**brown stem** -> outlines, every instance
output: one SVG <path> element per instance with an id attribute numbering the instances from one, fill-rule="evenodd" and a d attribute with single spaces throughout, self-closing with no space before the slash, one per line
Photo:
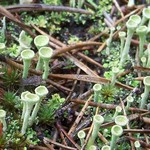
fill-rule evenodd
<path id="1" fill-rule="evenodd" d="M 65 149 L 68 150 L 76 150 L 76 148 L 71 148 L 73 147 L 66 146 L 57 142 L 53 142 L 55 141 L 49 139 L 45 137 L 44 137 L 43 141 L 44 140 L 53 144 L 60 147 Z"/>
<path id="2" fill-rule="evenodd" d="M 83 116 L 85 111 L 88 106 L 90 101 L 91 101 L 92 97 L 91 95 L 88 100 L 85 102 L 84 106 L 80 112 L 78 116 L 74 122 L 68 133 L 68 135 L 71 135 L 72 137 L 72 135 L 79 123 Z"/>
<path id="3" fill-rule="evenodd" d="M 14 13 L 18 12 L 27 11 L 25 12 L 30 11 L 50 11 L 61 12 L 65 11 L 66 12 L 74 13 L 89 14 L 87 15 L 92 14 L 91 12 L 83 9 L 74 8 L 70 7 L 62 6 L 54 6 L 43 4 L 29 4 L 31 5 L 25 4 L 21 4 L 23 5 L 15 5 L 7 6 L 4 8 L 11 12 L 16 12 Z"/>
<path id="4" fill-rule="evenodd" d="M 124 129 L 123 132 L 127 132 L 128 134 L 128 132 L 133 133 L 141 133 L 144 134 L 142 133 L 146 134 L 150 134 L 150 130 L 148 129 Z"/>
<path id="5" fill-rule="evenodd" d="M 73 140 L 71 136 L 67 133 L 66 132 L 62 127 L 60 123 L 57 121 L 57 125 L 62 133 L 66 136 L 69 141 L 78 149 L 80 149 L 80 146 Z"/>
<path id="6" fill-rule="evenodd" d="M 106 109 L 115 109 L 117 105 L 118 106 L 119 105 L 110 104 L 100 103 L 92 102 L 93 101 L 89 102 L 90 107 L 91 106 L 98 107 Z M 130 107 L 129 109 L 130 111 L 139 112 L 147 112 L 149 111 L 145 109 L 133 108 L 135 107 Z M 75 103 L 82 104 L 84 105 L 86 102 L 86 101 L 78 99 L 71 99 L 70 101 Z"/>

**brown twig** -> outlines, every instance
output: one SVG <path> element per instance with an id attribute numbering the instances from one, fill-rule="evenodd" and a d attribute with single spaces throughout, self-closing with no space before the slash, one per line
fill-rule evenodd
<path id="1" fill-rule="evenodd" d="M 78 116 L 74 122 L 68 133 L 68 135 L 71 135 L 72 137 L 72 135 L 75 130 L 77 126 L 81 120 L 84 114 L 84 113 L 88 106 L 90 101 L 91 101 L 92 97 L 91 95 L 89 98 L 84 105 L 84 106 L 80 112 Z"/>
<path id="2" fill-rule="evenodd" d="M 57 127 L 58 125 L 61 132 L 62 130 L 62 132 L 73 145 L 78 149 L 80 149 L 80 147 L 72 138 L 68 133 L 64 130 L 58 120 L 57 123 Z"/>
<path id="3" fill-rule="evenodd" d="M 124 129 L 123 132 L 127 132 L 128 134 L 128 132 L 133 133 L 139 133 L 146 134 L 150 134 L 150 130 L 148 129 Z"/>
<path id="4" fill-rule="evenodd" d="M 58 121 L 56 122 L 56 126 L 58 130 L 63 143 L 65 146 L 68 146 L 66 141 L 65 140 L 64 134 L 63 134 L 61 130 L 62 128 Z"/>
<path id="5" fill-rule="evenodd" d="M 122 18 L 124 18 L 124 15 L 117 1 L 115 0 L 113 0 L 113 2 L 120 13 Z"/>
<path id="6" fill-rule="evenodd" d="M 50 77 L 58 78 L 62 79 L 61 78 L 65 79 L 76 80 L 88 82 L 97 83 L 103 84 L 107 84 L 111 82 L 111 80 L 103 78 L 104 77 L 97 76 L 90 74 L 92 75 L 84 75 L 68 74 L 49 74 Z M 121 82 L 116 82 L 115 84 L 116 86 L 130 90 L 133 90 L 133 87 L 120 83 Z"/>
<path id="7" fill-rule="evenodd" d="M 50 149 L 42 146 L 34 145 L 30 144 L 29 147 L 34 149 L 41 150 L 48 150 Z"/>
<path id="8" fill-rule="evenodd" d="M 102 135 L 99 131 L 98 134 L 98 136 L 104 144 L 108 144 L 109 142 L 103 135 L 103 133 Z"/>
<path id="9" fill-rule="evenodd" d="M 66 101 L 68 101 L 73 93 L 78 81 L 76 80 L 75 80 L 71 89 L 71 90 L 66 99 Z M 77 74 L 80 74 L 80 70 L 81 71 L 78 67 Z"/>
<path id="10" fill-rule="evenodd" d="M 81 48 L 85 46 L 97 45 L 98 46 L 102 44 L 98 42 L 94 42 L 88 41 L 90 42 L 81 42 L 67 46 L 59 49 L 54 52 L 53 57 L 55 57 L 63 53 L 69 52 L 70 51 L 74 49 Z"/>
<path id="11" fill-rule="evenodd" d="M 66 146 L 57 142 L 53 142 L 55 141 L 49 139 L 45 137 L 44 137 L 43 141 L 44 140 L 53 144 L 60 147 L 65 149 L 68 150 L 76 150 L 76 148 L 71 148 L 73 147 Z"/>
<path id="12" fill-rule="evenodd" d="M 70 7 L 62 6 L 54 6 L 43 4 L 29 4 L 31 5 L 25 4 L 21 4 L 23 5 L 15 5 L 7 6 L 4 8 L 11 12 L 16 12 L 14 13 L 18 12 L 27 11 L 25 12 L 30 11 L 48 11 L 61 12 L 65 11 L 66 12 L 74 13 L 89 14 L 87 15 L 92 14 L 91 12 L 83 9 L 74 8 Z"/>
<path id="13" fill-rule="evenodd" d="M 44 144 L 50 149 L 48 150 L 55 150 L 51 144 L 48 144 L 48 142 L 44 140 L 43 139 Z"/>
<path id="14" fill-rule="evenodd" d="M 110 110 L 111 109 L 115 109 L 117 105 L 118 106 L 119 105 L 110 104 L 100 103 L 92 102 L 93 101 L 89 102 L 90 107 L 91 106 L 98 107 L 99 105 L 100 108 L 109 109 Z M 135 107 L 130 107 L 129 109 L 130 111 L 139 112 L 147 112 L 149 111 L 145 109 L 133 108 Z M 75 103 L 82 104 L 84 105 L 86 101 L 78 99 L 70 99 L 70 101 Z"/>

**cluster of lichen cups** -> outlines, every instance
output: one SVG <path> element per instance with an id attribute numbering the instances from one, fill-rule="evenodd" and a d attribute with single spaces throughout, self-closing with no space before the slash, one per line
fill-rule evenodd
<path id="1" fill-rule="evenodd" d="M 26 91 L 21 94 L 21 100 L 23 104 L 23 109 L 21 119 L 23 119 L 23 123 L 21 131 L 22 134 L 25 134 L 26 132 L 27 127 L 32 125 L 34 122 L 40 107 L 41 101 L 45 98 L 48 93 L 48 91 L 46 87 L 44 86 L 38 86 L 35 90 L 35 94 L 33 93 L 28 92 L 30 91 Z"/>
<path id="2" fill-rule="evenodd" d="M 127 30 L 127 36 L 125 39 L 126 34 L 124 31 L 120 31 L 119 33 L 119 37 L 121 42 L 120 51 L 120 63 L 118 67 L 119 68 L 123 68 L 125 63 L 127 59 L 130 60 L 129 57 L 129 53 L 131 41 L 134 34 L 138 35 L 139 39 L 139 49 L 138 53 L 139 61 L 141 66 L 149 68 L 150 66 L 150 42 L 148 45 L 146 50 L 144 50 L 144 45 L 146 41 L 146 35 L 149 33 L 150 29 L 150 7 L 146 8 L 144 8 L 142 12 L 142 20 L 139 15 L 134 15 L 130 16 L 130 17 L 126 24 Z M 149 88 L 148 90 L 149 82 L 149 76 L 146 76 L 143 81 L 145 86 L 145 88 L 140 104 L 139 108 L 145 108 L 147 101 L 149 93 Z M 114 84 L 114 80 L 112 83 Z M 114 75 L 113 79 L 115 77 Z"/>
<path id="3" fill-rule="evenodd" d="M 126 126 L 128 123 L 128 118 L 126 116 L 122 115 L 119 115 L 122 113 L 122 109 L 121 106 L 117 106 L 114 115 L 112 116 L 112 120 L 113 122 L 114 120 L 115 124 L 111 129 L 111 139 L 110 143 L 106 143 L 107 145 L 102 146 L 101 150 L 114 150 L 116 147 L 116 143 L 118 139 L 123 133 L 123 126 Z M 98 135 L 98 133 L 100 129 L 101 124 L 106 121 L 105 120 L 104 117 L 98 114 L 97 114 L 93 116 L 93 129 L 90 137 L 88 141 L 86 146 L 86 150 L 90 150 L 91 148 L 95 149 L 98 147 L 96 146 L 95 145 L 95 141 Z M 102 85 L 100 84 L 96 84 L 93 86 L 94 96 L 94 100 L 95 102 L 99 102 L 100 98 L 100 92 L 102 88 Z M 81 146 L 85 145 L 84 144 L 84 142 L 86 135 L 86 134 L 84 130 L 80 130 L 77 135 L 80 140 Z M 127 108 L 124 110 L 128 110 L 130 106 L 133 101 L 133 97 L 132 96 L 128 96 L 127 99 L 127 104 L 125 108 Z"/>
<path id="4" fill-rule="evenodd" d="M 126 35 L 124 31 L 120 31 L 119 34 L 119 35 L 121 42 L 120 62 L 120 67 L 122 67 L 127 59 L 129 58 L 128 54 L 129 52 L 131 40 L 134 33 L 136 33 L 139 37 L 139 58 L 143 61 L 145 61 L 145 59 L 148 59 L 149 55 L 145 56 L 144 50 L 144 44 L 146 40 L 146 36 L 149 31 L 150 22 L 148 26 L 144 25 L 150 18 L 150 8 L 144 8 L 143 11 L 143 15 L 142 20 L 139 15 L 134 15 L 130 16 L 130 17 L 126 24 L 127 30 L 127 36 L 125 41 L 125 35 Z M 147 58 L 144 58 L 142 57 L 146 57 Z"/>
<path id="5" fill-rule="evenodd" d="M 49 70 L 49 63 L 51 56 L 52 58 L 53 50 L 49 47 L 47 47 L 49 40 L 48 36 L 44 35 L 40 35 L 36 36 L 34 40 L 34 44 L 35 44 L 38 50 L 39 57 L 38 62 L 36 68 L 37 71 L 43 71 L 44 68 L 43 76 L 42 74 L 42 79 L 45 80 L 48 78 Z M 22 78 L 25 79 L 27 78 L 29 69 L 31 64 L 31 61 L 35 55 L 34 51 L 30 49 L 25 49 L 21 52 L 21 56 L 23 60 L 23 74 Z"/>

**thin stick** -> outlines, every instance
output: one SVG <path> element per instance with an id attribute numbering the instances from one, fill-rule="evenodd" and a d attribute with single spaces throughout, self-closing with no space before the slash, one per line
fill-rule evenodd
<path id="1" fill-rule="evenodd" d="M 124 15 L 117 1 L 115 0 L 113 0 L 113 2 L 120 13 L 122 17 L 123 19 L 124 17 Z"/>
<path id="2" fill-rule="evenodd" d="M 73 13 L 89 14 L 93 14 L 91 12 L 83 9 L 74 8 L 70 7 L 62 6 L 54 6 L 43 4 L 34 4 L 26 5 L 28 4 L 24 4 L 20 5 L 16 5 L 6 6 L 5 9 L 9 10 L 11 12 L 16 12 L 14 13 L 18 12 L 27 11 L 25 12 L 30 11 L 47 11 L 64 12 L 62 11 Z"/>
<path id="3" fill-rule="evenodd" d="M 74 122 L 68 133 L 68 135 L 71 135 L 72 137 L 72 135 L 75 130 L 77 126 L 81 120 L 87 107 L 88 107 L 90 100 L 91 102 L 92 96 L 89 97 L 89 98 L 84 105 L 84 106 L 80 112 L 78 116 Z"/>
<path id="4" fill-rule="evenodd" d="M 48 150 L 50 149 L 42 146 L 34 145 L 30 144 L 29 147 L 33 149 L 44 150 Z"/>
<path id="5" fill-rule="evenodd" d="M 101 140 L 103 143 L 108 144 L 110 142 L 103 136 L 104 135 L 99 132 L 98 133 L 98 136 Z"/>
<path id="6" fill-rule="evenodd" d="M 44 144 L 51 150 L 55 150 L 52 145 L 48 144 L 48 142 L 44 140 L 43 139 Z"/>
<path id="7" fill-rule="evenodd" d="M 142 133 L 146 134 L 150 134 L 150 130 L 148 129 L 124 129 L 123 132 L 127 132 L 128 134 L 128 132 L 133 133 L 141 133 L 144 134 Z"/>
<path id="8" fill-rule="evenodd" d="M 45 137 L 44 138 L 43 140 L 47 141 L 55 145 L 68 150 L 76 150 L 76 148 L 71 148 L 73 147 L 66 146 L 57 142 L 55 142 Z"/>
<path id="9" fill-rule="evenodd" d="M 109 104 L 102 103 L 92 102 L 93 101 L 89 102 L 89 106 L 99 107 L 98 106 L 101 108 L 108 109 L 114 109 L 117 108 L 115 107 L 119 105 Z M 131 111 L 138 112 L 148 112 L 148 110 L 144 109 L 135 108 L 133 107 L 129 107 L 130 112 Z M 84 105 L 86 102 L 86 101 L 78 99 L 70 99 L 70 101 L 75 103 L 82 104 Z"/>
<path id="10" fill-rule="evenodd" d="M 76 148 L 80 149 L 80 146 L 76 143 L 75 142 L 69 134 L 68 136 L 68 133 L 64 130 L 58 120 L 57 122 L 57 126 L 59 126 L 60 130 L 61 132 L 62 130 L 62 132 L 67 138 Z"/>

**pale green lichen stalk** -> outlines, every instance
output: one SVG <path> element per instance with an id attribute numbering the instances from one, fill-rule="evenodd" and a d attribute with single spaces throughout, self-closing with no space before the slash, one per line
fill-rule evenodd
<path id="1" fill-rule="evenodd" d="M 39 52 L 40 60 L 41 58 L 44 64 L 44 72 L 42 76 L 42 79 L 46 80 L 48 78 L 49 70 L 49 66 L 50 58 L 52 57 L 53 51 L 50 47 L 43 47 L 39 49 Z"/>
<path id="2" fill-rule="evenodd" d="M 127 6 L 130 7 L 134 6 L 135 4 L 135 0 L 129 0 Z"/>
<path id="3" fill-rule="evenodd" d="M 144 109 L 149 95 L 150 89 L 150 76 L 146 76 L 145 78 L 144 76 L 143 82 L 145 87 L 144 88 L 144 92 L 142 96 L 142 98 L 140 104 L 140 108 L 143 109 Z"/>
<path id="4" fill-rule="evenodd" d="M 120 106 L 116 106 L 114 115 L 113 115 L 112 119 L 114 120 L 118 114 L 122 111 L 122 107 Z"/>
<path id="5" fill-rule="evenodd" d="M 119 68 L 117 67 L 113 67 L 112 70 L 112 74 L 113 72 L 111 82 L 112 86 L 113 84 L 114 86 L 116 81 L 117 75 L 119 72 Z"/>
<path id="6" fill-rule="evenodd" d="M 29 49 L 31 46 L 30 47 L 32 39 L 28 36 L 26 34 L 24 30 L 22 30 L 19 36 L 19 42 L 20 48 L 19 49 L 20 53 L 22 50 Z"/>
<path id="7" fill-rule="evenodd" d="M 93 145 L 91 145 L 88 150 L 97 150 L 97 146 Z"/>
<path id="8" fill-rule="evenodd" d="M 84 131 L 85 130 L 80 130 L 77 135 L 80 140 L 81 146 L 83 146 L 86 134 Z"/>
<path id="9" fill-rule="evenodd" d="M 134 101 L 133 97 L 129 95 L 126 99 L 127 100 L 127 104 L 125 108 L 126 110 L 127 112 L 129 108 L 130 107 L 132 102 Z"/>
<path id="10" fill-rule="evenodd" d="M 104 118 L 100 115 L 95 115 L 93 118 L 93 128 L 92 133 L 88 141 L 87 145 L 87 149 L 89 149 L 90 146 L 93 145 L 98 134 L 99 130 L 99 129 L 101 125 L 104 121 Z"/>
<path id="11" fill-rule="evenodd" d="M 122 135 L 123 131 L 122 127 L 118 125 L 114 125 L 111 129 L 112 136 L 111 137 L 111 143 L 110 144 L 111 150 L 115 150 L 116 144 L 117 141 L 120 136 Z"/>
<path id="12" fill-rule="evenodd" d="M 1 109 L 0 112 L 0 122 L 2 123 L 3 127 L 3 131 L 5 132 L 7 128 L 6 119 L 5 121 L 6 115 L 6 111 L 5 111 Z"/>
<path id="13" fill-rule="evenodd" d="M 142 12 L 142 16 L 143 14 L 142 19 L 140 25 L 140 26 L 145 24 L 150 18 L 150 8 L 144 8 Z"/>
<path id="14" fill-rule="evenodd" d="M 136 32 L 139 36 L 139 42 L 140 40 L 139 47 L 139 57 L 140 59 L 143 55 L 143 50 L 146 38 L 147 28 L 146 26 L 139 26 L 136 30 Z"/>
<path id="15" fill-rule="evenodd" d="M 137 150 L 142 150 L 141 145 L 139 141 L 135 141 L 134 144 L 134 145 L 136 149 Z"/>
<path id="16" fill-rule="evenodd" d="M 120 49 L 120 59 L 123 51 L 123 50 L 125 42 L 126 32 L 122 31 L 121 30 L 118 34 L 120 39 L 121 44 Z"/>
<path id="17" fill-rule="evenodd" d="M 21 52 L 21 56 L 23 60 L 23 73 L 22 78 L 25 79 L 27 78 L 30 65 L 31 65 L 31 61 L 35 54 L 33 53 L 35 52 L 29 49 L 26 50 L 24 50 Z"/>
<path id="18" fill-rule="evenodd" d="M 47 35 L 39 35 L 34 38 L 34 43 L 38 50 L 42 47 L 48 46 L 49 38 Z M 41 58 L 39 58 L 36 68 L 36 70 L 41 70 L 42 72 L 43 68 L 43 62 Z"/>
<path id="19" fill-rule="evenodd" d="M 131 16 L 129 20 L 128 20 L 126 24 L 127 28 L 127 36 L 124 48 L 122 54 L 121 53 L 120 67 L 123 66 L 123 65 L 127 59 L 128 57 L 130 46 L 131 40 L 134 33 L 137 27 L 141 20 L 141 18 L 137 15 L 133 15 L 135 16 Z"/>
<path id="20" fill-rule="evenodd" d="M 48 93 L 48 89 L 44 86 L 39 86 L 35 89 L 35 93 L 40 97 L 40 100 L 36 103 L 34 108 L 32 112 L 32 114 L 30 118 L 29 125 L 31 126 L 33 123 L 36 117 L 40 107 L 41 103 L 41 101 L 45 98 Z"/>
<path id="21" fill-rule="evenodd" d="M 147 47 L 147 60 L 146 67 L 149 68 L 150 68 L 150 42 Z"/>
<path id="22" fill-rule="evenodd" d="M 109 37 L 106 41 L 107 48 L 106 49 L 106 54 L 109 55 L 110 53 L 110 47 L 112 40 L 113 34 L 115 30 L 115 28 L 113 27 L 110 28 L 110 33 Z"/>
<path id="23" fill-rule="evenodd" d="M 96 84 L 93 86 L 94 96 L 94 102 L 98 102 L 100 99 L 100 92 L 102 88 L 102 85 L 100 84 Z"/>
<path id="24" fill-rule="evenodd" d="M 123 126 L 127 125 L 128 121 L 129 121 L 127 117 L 123 115 L 118 115 L 117 117 L 116 115 L 115 122 L 116 124 L 122 126 Z"/>
<path id="25" fill-rule="evenodd" d="M 21 97 L 20 101 L 21 100 L 23 104 L 23 109 L 21 119 L 23 119 L 26 111 L 26 105 L 25 96 L 27 93 L 31 93 L 28 91 L 24 91 L 26 92 L 22 92 Z"/>
<path id="26" fill-rule="evenodd" d="M 29 124 L 28 125 L 29 121 L 29 118 L 33 107 L 40 99 L 38 95 L 30 93 L 27 93 L 25 96 L 26 110 L 25 114 L 24 115 L 23 123 L 21 131 L 22 134 L 25 134 L 26 132 L 26 130 Z"/>
<path id="27" fill-rule="evenodd" d="M 140 58 L 142 59 L 140 59 L 143 67 L 146 67 L 147 59 L 144 55 L 143 57 Z"/>

